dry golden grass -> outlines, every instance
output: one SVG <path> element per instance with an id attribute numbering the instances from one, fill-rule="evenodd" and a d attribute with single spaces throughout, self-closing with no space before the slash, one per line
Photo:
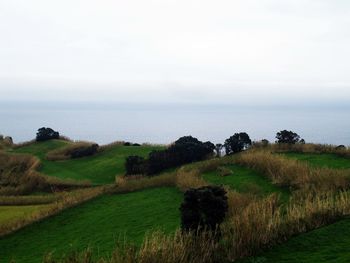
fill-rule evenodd
<path id="1" fill-rule="evenodd" d="M 254 148 L 260 149 L 264 149 L 275 152 L 289 152 L 310 153 L 322 153 L 335 154 L 343 157 L 350 158 L 350 147 L 340 148 L 334 145 L 324 144 L 278 144 L 278 143 L 266 145 L 259 143 L 255 143 Z"/>

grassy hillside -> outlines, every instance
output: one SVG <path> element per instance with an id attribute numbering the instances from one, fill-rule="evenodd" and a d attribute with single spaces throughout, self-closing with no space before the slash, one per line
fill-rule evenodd
<path id="1" fill-rule="evenodd" d="M 338 156 L 334 154 L 321 154 L 301 153 L 286 153 L 285 155 L 291 158 L 297 159 L 302 161 L 306 161 L 310 163 L 312 165 L 316 167 L 324 167 L 336 169 L 350 169 L 350 159 Z"/>
<path id="2" fill-rule="evenodd" d="M 218 170 L 203 174 L 203 178 L 207 181 L 214 184 L 221 185 L 226 185 L 235 190 L 239 192 L 247 193 L 251 193 L 261 195 L 267 195 L 276 192 L 280 194 L 283 201 L 287 201 L 289 197 L 289 192 L 286 190 L 272 184 L 267 178 L 255 171 L 251 169 L 241 166 L 233 164 L 233 165 L 224 166 L 232 171 L 231 175 L 224 176 L 220 176 Z"/>
<path id="3" fill-rule="evenodd" d="M 273 262 L 284 263 L 289 263 L 293 262 L 304 263 L 343 263 L 350 262 L 350 255 L 349 251 L 350 241 L 350 220 L 344 220 L 334 224 L 297 236 L 286 243 L 282 245 L 278 246 L 254 259 L 248 259 L 243 262 L 275 263 Z"/>
<path id="4" fill-rule="evenodd" d="M 130 155 L 136 155 L 145 156 L 153 150 L 160 149 L 160 146 L 141 146 L 137 147 L 133 146 L 127 146 L 117 145 L 109 148 L 93 156 L 86 157 L 61 161 L 49 161 L 44 158 L 47 152 L 63 146 L 67 144 L 67 141 L 55 140 L 51 140 L 49 141 L 41 142 L 22 147 L 15 150 L 16 153 L 25 153 L 32 154 L 40 158 L 42 162 L 40 172 L 52 176 L 65 179 L 69 178 L 76 180 L 88 180 L 95 184 L 103 184 L 114 183 L 116 174 L 122 174 L 125 172 L 124 167 L 125 158 Z"/>
<path id="5" fill-rule="evenodd" d="M 54 252 L 54 255 L 60 255 L 74 249 L 83 249 L 90 245 L 99 251 L 100 256 L 110 253 L 115 246 L 116 241 L 127 237 L 127 240 L 140 244 L 146 232 L 160 228 L 167 232 L 172 232 L 180 225 L 179 208 L 182 197 L 181 192 L 174 188 L 156 188 L 133 193 L 117 195 L 108 195 L 102 196 L 92 201 L 77 207 L 66 210 L 58 215 L 41 222 L 36 223 L 0 240 L 0 250 L 1 258 L 0 262 L 8 262 L 11 258 L 15 258 L 19 262 L 40 262 L 43 255 L 48 252 Z"/>

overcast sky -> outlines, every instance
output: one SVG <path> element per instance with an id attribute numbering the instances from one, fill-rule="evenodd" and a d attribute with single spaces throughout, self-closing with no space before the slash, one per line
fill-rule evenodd
<path id="1" fill-rule="evenodd" d="M 327 103 L 350 103 L 350 0 L 344 0 L 143 0 L 62 0 L 58 1 L 38 0 L 0 0 L 0 100 L 96 100 L 148 102 L 237 102 L 262 103 L 308 101 Z"/>

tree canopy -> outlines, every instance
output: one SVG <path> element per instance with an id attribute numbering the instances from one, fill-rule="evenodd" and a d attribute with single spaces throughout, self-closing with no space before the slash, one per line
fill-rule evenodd
<path id="1" fill-rule="evenodd" d="M 224 145 L 227 156 L 228 155 L 240 152 L 248 148 L 252 143 L 252 142 L 248 134 L 244 132 L 239 132 L 241 133 L 236 133 L 232 136 L 230 138 L 226 139 Z"/>

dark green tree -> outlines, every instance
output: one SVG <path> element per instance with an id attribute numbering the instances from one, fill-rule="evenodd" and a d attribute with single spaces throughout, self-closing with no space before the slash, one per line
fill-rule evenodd
<path id="1" fill-rule="evenodd" d="M 240 152 L 248 148 L 252 143 L 252 142 L 248 134 L 244 132 L 239 132 L 241 133 L 236 133 L 232 136 L 230 138 L 226 139 L 224 145 L 227 156 L 228 155 Z"/>
<path id="2" fill-rule="evenodd" d="M 196 189 L 190 189 L 184 193 L 184 200 L 180 207 L 181 215 L 181 225 L 182 229 L 186 231 L 193 230 L 195 231 L 199 229 L 218 230 L 219 226 L 223 221 L 228 208 L 226 192 L 222 187 L 216 186 L 206 186 Z"/>

